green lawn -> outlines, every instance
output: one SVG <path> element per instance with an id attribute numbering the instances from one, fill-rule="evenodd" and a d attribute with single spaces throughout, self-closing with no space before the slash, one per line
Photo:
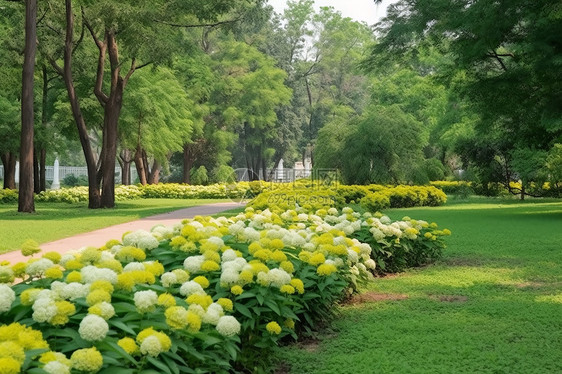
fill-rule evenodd
<path id="1" fill-rule="evenodd" d="M 283 370 L 294 374 L 313 373 L 528 373 L 562 373 L 562 202 L 552 200 L 521 202 L 514 200 L 472 199 L 468 202 L 452 201 L 445 206 L 434 208 L 395 209 L 385 212 L 395 219 L 407 216 L 435 222 L 452 230 L 444 257 L 439 263 L 398 275 L 375 280 L 365 291 L 363 299 L 386 298 L 381 294 L 400 295 L 408 299 L 365 302 L 342 306 L 341 315 L 332 325 L 333 331 L 320 332 L 319 340 L 283 348 L 279 355 Z"/>
<path id="2" fill-rule="evenodd" d="M 118 201 L 115 209 L 105 209 L 91 210 L 87 208 L 87 203 L 68 204 L 64 203 L 36 203 L 36 213 L 30 214 L 17 212 L 17 204 L 0 204 L 0 253 L 5 253 L 18 248 L 25 239 L 33 239 L 40 243 L 48 242 L 81 233 L 139 219 L 148 216 L 193 206 L 219 202 L 229 200 L 206 199 L 190 200 L 168 199 L 138 199 L 140 200 Z"/>

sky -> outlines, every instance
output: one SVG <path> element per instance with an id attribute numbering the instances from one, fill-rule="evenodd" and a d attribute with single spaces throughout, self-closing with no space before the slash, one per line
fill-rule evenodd
<path id="1" fill-rule="evenodd" d="M 331 6 L 340 11 L 344 17 L 349 17 L 356 20 L 365 22 L 370 25 L 371 25 L 377 22 L 386 15 L 386 9 L 388 5 L 397 1 L 395 0 L 383 0 L 381 4 L 375 4 L 373 0 L 315 0 L 315 7 L 318 8 L 325 6 Z M 270 5 L 272 5 L 277 13 L 281 13 L 286 6 L 288 0 L 268 0 Z"/>

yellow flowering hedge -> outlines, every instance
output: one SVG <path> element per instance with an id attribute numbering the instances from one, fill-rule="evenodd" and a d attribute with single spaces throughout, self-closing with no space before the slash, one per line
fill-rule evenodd
<path id="1" fill-rule="evenodd" d="M 351 208 L 310 210 L 299 208 L 277 212 L 249 209 L 231 218 L 194 217 L 172 227 L 156 226 L 150 231 L 127 232 L 120 240 L 111 240 L 100 248 L 88 247 L 59 256 L 50 252 L 36 259 L 36 243 L 26 243 L 26 253 L 32 258 L 24 263 L 0 264 L 0 364 L 5 372 L 40 373 L 100 372 L 107 373 L 226 373 L 236 371 L 266 370 L 270 365 L 265 358 L 281 339 L 311 330 L 318 321 L 324 322 L 334 314 L 334 304 L 354 291 L 360 282 L 367 282 L 379 266 L 388 266 L 398 247 L 420 245 L 442 250 L 442 237 L 448 233 L 422 221 L 406 220 L 392 223 L 387 217 L 355 213 Z"/>

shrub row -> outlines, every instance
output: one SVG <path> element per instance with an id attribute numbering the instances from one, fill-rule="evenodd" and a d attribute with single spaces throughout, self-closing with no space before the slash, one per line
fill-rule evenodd
<path id="1" fill-rule="evenodd" d="M 370 186 L 339 186 L 333 189 L 290 189 L 286 190 L 278 189 L 262 192 L 248 204 L 255 209 L 265 209 L 284 210 L 289 209 L 296 204 L 307 209 L 314 210 L 333 207 L 340 208 L 350 203 L 358 203 L 368 211 L 374 212 L 391 207 L 396 208 L 420 206 L 436 206 L 444 204 L 447 198 L 444 192 L 434 186 L 403 186 L 387 187 L 376 185 Z"/>
<path id="2" fill-rule="evenodd" d="M 269 368 L 268 354 L 282 338 L 294 338 L 332 316 L 334 304 L 355 290 L 358 282 L 369 280 L 370 270 L 391 264 L 391 259 L 410 251 L 408 246 L 431 247 L 431 256 L 443 248 L 442 235 L 448 233 L 422 221 L 409 220 L 394 222 L 383 216 L 362 215 L 349 208 L 339 211 L 333 208 L 310 213 L 301 208 L 277 213 L 249 209 L 233 218 L 196 217 L 173 227 L 156 226 L 151 232 L 141 231 L 126 233 L 120 241 L 112 240 L 100 248 L 89 247 L 63 255 L 51 252 L 25 263 L 0 266 L 0 349 L 0 367 L 3 373 L 45 373 L 94 372 L 123 374 L 134 373 L 223 373 L 237 371 L 256 372 L 265 371 Z M 31 255 L 38 251 L 36 243 L 26 242 L 22 249 L 23 254 Z M 10 286 L 15 278 L 23 281 Z"/>

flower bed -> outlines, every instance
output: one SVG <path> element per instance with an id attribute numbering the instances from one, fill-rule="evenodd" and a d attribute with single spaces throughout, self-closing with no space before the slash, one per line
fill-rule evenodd
<path id="1" fill-rule="evenodd" d="M 2 373 L 56 373 L 83 372 L 121 373 L 220 373 L 235 370 L 263 370 L 267 368 L 267 354 L 284 337 L 297 337 L 300 332 L 311 330 L 318 321 L 324 321 L 332 316 L 334 304 L 357 289 L 358 282 L 367 281 L 377 266 L 386 266 L 388 259 L 403 254 L 395 249 L 407 246 L 432 249 L 432 256 L 443 248 L 442 235 L 434 225 L 412 220 L 392 222 L 385 216 L 362 215 L 348 208 L 339 211 L 333 208 L 312 213 L 300 208 L 277 213 L 250 209 L 232 218 L 195 217 L 170 228 L 156 225 L 151 232 L 139 231 L 126 233 L 121 241 L 113 240 L 100 248 L 89 247 L 67 254 L 47 253 L 41 258 L 0 268 L 0 308 L 0 368 Z M 27 243 L 21 251 L 29 256 L 38 249 L 33 243 Z M 23 279 L 21 283 L 9 286 L 15 277 Z"/>

